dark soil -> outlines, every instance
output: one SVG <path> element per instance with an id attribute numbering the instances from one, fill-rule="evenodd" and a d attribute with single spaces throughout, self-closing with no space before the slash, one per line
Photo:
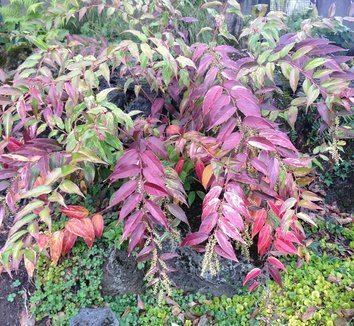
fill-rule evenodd
<path id="1" fill-rule="evenodd" d="M 18 272 L 13 272 L 11 278 L 6 272 L 0 273 L 0 326 L 14 326 L 21 325 L 20 319 L 26 319 L 27 323 L 24 325 L 29 326 L 27 315 L 27 310 L 29 307 L 29 293 L 32 292 L 33 284 L 29 282 L 28 275 L 22 263 Z M 3 246 L 6 240 L 8 226 L 5 222 L 4 228 L 0 232 L 0 248 Z"/>
<path id="2" fill-rule="evenodd" d="M 0 321 L 1 326 L 15 326 L 20 325 L 20 321 L 21 317 L 26 316 L 26 311 L 29 307 L 28 301 L 29 297 L 29 291 L 33 286 L 28 282 L 28 278 L 26 270 L 22 267 L 17 274 L 13 274 L 12 278 L 6 273 L 0 274 Z M 13 285 L 15 281 L 19 281 L 21 285 L 17 286 Z M 12 302 L 9 301 L 12 295 L 16 295 Z"/>
<path id="3" fill-rule="evenodd" d="M 127 80 L 126 78 L 120 76 L 119 69 L 120 68 L 116 68 L 111 75 L 110 81 L 109 85 L 105 79 L 100 80 L 100 90 L 106 89 L 110 87 L 116 87 L 117 89 L 110 92 L 108 96 L 108 100 L 113 103 L 119 108 L 123 110 L 127 113 L 137 110 L 142 112 L 138 115 L 149 116 L 151 112 L 151 107 L 153 99 L 156 97 L 156 94 L 152 93 L 147 85 L 143 84 L 141 85 L 141 89 L 138 98 L 135 93 L 135 86 L 139 85 L 133 82 L 126 88 L 126 92 L 124 92 L 125 84 Z"/>
<path id="4" fill-rule="evenodd" d="M 326 189 L 326 196 L 325 201 L 330 204 L 336 203 L 341 212 L 354 213 L 354 173 L 351 173 L 348 179 L 344 180 L 337 178 L 331 186 Z"/>

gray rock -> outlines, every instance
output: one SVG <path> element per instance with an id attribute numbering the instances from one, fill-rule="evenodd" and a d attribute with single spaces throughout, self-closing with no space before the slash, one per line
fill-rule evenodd
<path id="1" fill-rule="evenodd" d="M 113 250 L 110 254 L 107 260 L 104 265 L 104 270 L 102 284 L 102 294 L 115 296 L 116 295 L 121 295 L 130 293 L 137 294 L 142 293 L 144 289 L 144 271 L 137 269 L 137 264 L 133 256 L 128 256 L 126 251 L 117 250 Z"/>
<path id="2" fill-rule="evenodd" d="M 70 326 L 119 326 L 119 322 L 110 308 L 82 308 L 77 315 L 70 319 Z"/>
<path id="3" fill-rule="evenodd" d="M 254 266 L 248 262 L 240 260 L 239 262 L 235 262 L 221 258 L 220 259 L 220 272 L 215 276 L 209 275 L 201 276 L 201 274 L 203 255 L 187 247 L 184 247 L 176 250 L 180 257 L 174 259 L 172 262 L 172 267 L 178 271 L 170 273 L 170 278 L 176 287 L 188 292 L 196 292 L 218 296 L 222 295 L 231 296 L 237 293 L 242 286 L 242 282 L 245 276 Z"/>

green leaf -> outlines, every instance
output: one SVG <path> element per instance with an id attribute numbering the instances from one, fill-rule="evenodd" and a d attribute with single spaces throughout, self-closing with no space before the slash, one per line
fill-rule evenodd
<path id="1" fill-rule="evenodd" d="M 184 68 L 187 66 L 188 66 L 192 67 L 196 69 L 196 67 L 194 63 L 191 59 L 188 58 L 183 56 L 178 56 L 180 57 L 176 57 L 178 58 L 176 59 L 181 67 Z"/>
<path id="2" fill-rule="evenodd" d="M 19 197 L 22 199 L 33 197 L 37 197 L 44 194 L 49 194 L 52 190 L 52 188 L 50 186 L 46 185 L 40 185 L 26 192 Z"/>
<path id="3" fill-rule="evenodd" d="M 147 42 L 148 39 L 147 36 L 142 33 L 142 32 L 134 30 L 126 30 L 121 33 L 128 33 L 132 34 L 138 38 L 141 42 Z"/>
<path id="4" fill-rule="evenodd" d="M 300 58 L 304 55 L 309 52 L 313 49 L 313 46 L 309 45 L 308 46 L 304 46 L 297 50 L 292 56 L 292 60 L 295 60 Z"/>
<path id="5" fill-rule="evenodd" d="M 295 93 L 297 89 L 299 80 L 299 71 L 295 68 L 294 68 L 290 71 L 289 80 L 291 88 L 293 91 Z"/>
<path id="6" fill-rule="evenodd" d="M 326 58 L 314 58 L 316 59 L 312 59 L 307 62 L 304 68 L 305 71 L 311 70 L 316 68 L 324 64 L 327 60 Z"/>
<path id="7" fill-rule="evenodd" d="M 320 90 L 314 85 L 312 85 L 309 89 L 307 95 L 307 106 L 310 106 L 318 97 L 320 93 Z"/>
<path id="8" fill-rule="evenodd" d="M 84 197 L 85 197 L 83 193 L 82 193 L 80 189 L 76 184 L 69 180 L 65 180 L 59 185 L 59 189 L 66 193 L 72 194 L 76 194 L 81 196 Z"/>

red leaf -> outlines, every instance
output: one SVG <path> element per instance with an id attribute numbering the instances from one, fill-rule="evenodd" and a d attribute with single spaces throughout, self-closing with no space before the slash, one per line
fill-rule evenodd
<path id="1" fill-rule="evenodd" d="M 271 226 L 267 224 L 263 226 L 263 227 L 259 233 L 258 244 L 258 253 L 262 256 L 263 256 L 269 247 L 271 243 Z"/>
<path id="2" fill-rule="evenodd" d="M 243 282 L 243 285 L 248 284 L 246 283 L 253 279 L 257 278 L 261 273 L 261 270 L 258 268 L 253 268 L 246 276 Z"/>
<path id="3" fill-rule="evenodd" d="M 224 233 L 219 230 L 218 229 L 215 233 L 215 236 L 217 241 L 221 248 L 229 257 L 229 259 L 236 261 L 237 261 L 237 259 L 233 248 L 231 244 L 228 240 Z"/>
<path id="4" fill-rule="evenodd" d="M 85 233 L 84 240 L 88 247 L 92 247 L 95 236 L 95 232 L 92 220 L 88 218 L 85 218 L 81 220 L 83 228 Z"/>
<path id="5" fill-rule="evenodd" d="M 177 163 L 175 167 L 175 171 L 180 175 L 181 171 L 182 172 L 184 164 L 184 159 L 182 158 L 180 158 Z"/>
<path id="6" fill-rule="evenodd" d="M 77 219 L 73 218 L 66 223 L 65 228 L 70 232 L 75 235 L 83 238 L 87 237 L 86 231 L 83 224 L 82 220 Z"/>
<path id="7" fill-rule="evenodd" d="M 136 180 L 130 180 L 122 185 L 112 196 L 109 207 L 111 207 L 115 206 L 132 194 L 134 190 L 136 190 L 138 184 Z"/>
<path id="8" fill-rule="evenodd" d="M 66 255 L 73 247 L 77 239 L 77 236 L 74 234 L 70 232 L 66 229 L 64 231 L 63 246 L 62 251 L 63 255 Z"/>
<path id="9" fill-rule="evenodd" d="M 150 200 L 146 200 L 145 205 L 148 210 L 157 222 L 163 226 L 167 229 L 169 228 L 167 219 L 164 213 L 159 206 L 154 203 L 154 202 Z"/>
<path id="10" fill-rule="evenodd" d="M 271 256 L 267 258 L 267 260 L 270 264 L 278 269 L 283 270 L 285 270 L 285 266 L 276 258 Z"/>
<path id="11" fill-rule="evenodd" d="M 56 265 L 60 257 L 62 252 L 63 242 L 64 232 L 62 231 L 57 231 L 52 234 L 52 235 L 49 246 L 50 248 L 50 255 L 53 263 Z"/>
<path id="12" fill-rule="evenodd" d="M 194 246 L 199 244 L 203 242 L 207 239 L 208 239 L 208 235 L 207 233 L 199 232 L 193 232 L 195 233 L 188 234 L 183 240 L 181 244 L 181 246 Z"/>
<path id="13" fill-rule="evenodd" d="M 51 237 L 48 235 L 43 234 L 39 234 L 35 236 L 35 238 L 39 247 L 40 251 L 46 248 L 50 241 Z"/>
<path id="14" fill-rule="evenodd" d="M 209 89 L 204 98 L 202 109 L 205 116 L 208 113 L 215 102 L 221 95 L 223 91 L 223 88 L 220 86 L 214 86 Z"/>
<path id="15" fill-rule="evenodd" d="M 88 216 L 89 214 L 89 212 L 85 207 L 77 205 L 67 205 L 67 208 L 63 208 L 62 207 L 61 212 L 70 218 L 81 219 L 82 219 Z"/>
<path id="16" fill-rule="evenodd" d="M 91 221 L 92 219 L 92 224 L 94 229 L 94 233 L 96 238 L 101 238 L 101 237 L 103 233 L 104 225 L 104 220 L 102 215 L 100 214 L 95 214 L 94 216 L 93 214 Z"/>
<path id="17" fill-rule="evenodd" d="M 8 141 L 7 148 L 10 152 L 14 152 L 20 149 L 23 145 L 22 143 L 13 137 L 9 137 Z"/>
<path id="18" fill-rule="evenodd" d="M 126 199 L 119 213 L 119 221 L 121 221 L 127 216 L 136 208 L 138 208 L 138 204 L 141 202 L 142 198 L 142 194 L 137 193 L 130 196 L 130 197 Z"/>
<path id="19" fill-rule="evenodd" d="M 276 239 L 276 240 L 274 243 L 275 248 L 280 252 L 282 253 L 289 254 L 297 254 L 297 250 L 295 246 L 291 243 L 284 242 L 284 241 L 280 239 Z"/>
<path id="20" fill-rule="evenodd" d="M 195 171 L 198 178 L 201 183 L 202 179 L 203 172 L 205 168 L 204 164 L 199 160 L 198 160 L 195 165 Z"/>
<path id="21" fill-rule="evenodd" d="M 180 134 L 182 133 L 182 128 L 180 126 L 174 125 L 169 125 L 166 129 L 166 134 L 169 136 Z"/>
<path id="22" fill-rule="evenodd" d="M 256 211 L 254 215 L 254 222 L 252 228 L 252 237 L 256 236 L 262 228 L 266 220 L 267 214 L 267 212 L 263 209 Z"/>

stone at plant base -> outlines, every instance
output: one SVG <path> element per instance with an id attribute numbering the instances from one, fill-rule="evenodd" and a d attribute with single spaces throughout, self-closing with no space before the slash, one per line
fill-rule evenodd
<path id="1" fill-rule="evenodd" d="M 122 250 L 113 250 L 110 254 L 107 260 L 104 265 L 104 270 L 102 284 L 102 295 L 121 295 L 130 293 L 137 294 L 142 293 L 144 289 L 144 272 L 138 269 L 137 264 L 135 260 L 132 256 L 128 256 L 127 252 Z"/>
<path id="2" fill-rule="evenodd" d="M 178 271 L 170 273 L 170 278 L 177 288 L 183 289 L 184 291 L 196 293 L 196 292 L 218 296 L 222 295 L 231 296 L 239 292 L 239 291 L 242 286 L 242 282 L 245 276 L 254 266 L 246 261 L 242 261 L 239 257 L 240 262 L 235 262 L 221 258 L 220 258 L 220 271 L 217 276 L 206 275 L 202 278 L 201 274 L 203 255 L 187 247 L 182 248 L 175 250 L 179 256 L 172 261 L 172 267 Z"/>
<path id="3" fill-rule="evenodd" d="M 119 322 L 110 308 L 85 308 L 81 309 L 77 315 L 70 319 L 70 326 L 119 326 Z"/>

